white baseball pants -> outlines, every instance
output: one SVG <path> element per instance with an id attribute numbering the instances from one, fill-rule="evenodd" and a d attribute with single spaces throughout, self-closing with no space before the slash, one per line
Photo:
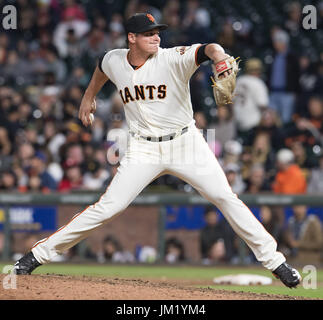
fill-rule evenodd
<path id="1" fill-rule="evenodd" d="M 74 216 L 68 224 L 62 227 L 49 237 L 39 241 L 33 246 L 32 251 L 36 259 L 42 264 L 48 263 L 58 254 L 62 253 L 85 238 L 94 230 L 118 215 L 124 210 L 151 181 L 164 174 L 172 174 L 192 185 L 199 193 L 213 204 L 218 207 L 239 237 L 243 239 L 253 252 L 258 261 L 266 268 L 273 271 L 287 259 L 277 250 L 277 243 L 240 199 L 232 192 L 225 175 L 217 160 L 202 135 L 193 124 L 187 132 L 173 140 L 161 142 L 150 142 L 140 138 L 130 137 L 128 148 L 115 176 L 106 191 L 97 202 Z"/>

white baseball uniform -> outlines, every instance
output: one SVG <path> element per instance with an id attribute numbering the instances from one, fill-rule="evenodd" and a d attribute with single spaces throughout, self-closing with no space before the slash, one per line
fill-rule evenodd
<path id="1" fill-rule="evenodd" d="M 164 174 L 173 174 L 190 184 L 203 196 L 219 208 L 234 230 L 247 244 L 261 263 L 270 270 L 274 270 L 285 261 L 285 257 L 277 250 L 277 243 L 250 211 L 232 191 L 221 167 L 199 130 L 195 127 L 189 89 L 189 79 L 198 67 L 196 57 L 199 44 L 188 47 L 161 48 L 141 66 L 135 69 L 130 65 L 127 59 L 128 49 L 117 49 L 109 52 L 104 56 L 101 66 L 103 71 L 116 86 L 124 103 L 125 113 L 130 132 L 127 149 L 116 174 L 106 191 L 97 202 L 74 216 L 71 221 L 47 238 L 36 243 L 32 250 L 35 257 L 42 264 L 47 263 L 55 257 L 85 238 L 94 230 L 122 212 L 152 180 Z"/>

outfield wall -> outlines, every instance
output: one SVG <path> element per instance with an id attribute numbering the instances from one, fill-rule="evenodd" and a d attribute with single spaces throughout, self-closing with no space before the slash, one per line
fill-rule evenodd
<path id="1" fill-rule="evenodd" d="M 86 243 L 92 251 L 96 252 L 101 249 L 103 239 L 107 235 L 115 236 L 126 250 L 134 253 L 137 246 L 151 246 L 161 253 L 159 258 L 163 258 L 164 240 L 171 236 L 175 236 L 183 242 L 187 259 L 193 262 L 200 261 L 198 236 L 201 225 L 201 214 L 205 205 L 211 204 L 198 195 L 178 194 L 171 194 L 144 194 L 137 197 L 130 207 L 126 209 L 124 213 L 92 233 Z M 67 223 L 74 215 L 99 199 L 100 193 L 75 193 L 71 194 L 0 194 L 0 222 L 4 240 L 2 252 L 2 259 L 11 259 L 13 252 L 25 252 L 34 242 L 51 234 L 59 227 Z M 250 208 L 265 205 L 290 207 L 295 204 L 305 204 L 316 210 L 319 217 L 323 219 L 323 196 L 314 196 L 274 195 L 268 194 L 266 195 L 241 195 L 240 197 Z M 185 210 L 189 208 L 189 216 L 194 218 L 190 220 L 179 220 L 179 213 L 176 217 L 176 212 Z M 8 223 L 9 215 L 12 223 Z"/>

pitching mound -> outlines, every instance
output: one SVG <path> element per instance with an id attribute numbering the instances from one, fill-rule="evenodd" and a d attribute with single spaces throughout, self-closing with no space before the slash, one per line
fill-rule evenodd
<path id="1" fill-rule="evenodd" d="M 85 276 L 81 277 L 60 275 L 32 275 L 30 276 L 18 276 L 16 284 L 17 289 L 0 290 L 0 300 L 103 300 L 288 300 L 303 299 L 287 296 L 227 291 L 208 288 L 205 289 L 192 287 L 192 285 L 178 284 L 171 282 L 166 282 L 126 279 L 89 277 Z M 5 275 L 0 275 L 1 283 Z"/>

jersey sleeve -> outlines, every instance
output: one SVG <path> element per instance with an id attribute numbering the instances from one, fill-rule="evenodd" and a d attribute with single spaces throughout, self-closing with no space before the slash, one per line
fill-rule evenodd
<path id="1" fill-rule="evenodd" d="M 110 68 L 111 68 L 111 52 L 112 51 L 108 52 L 99 60 L 99 62 L 98 66 L 101 71 L 106 74 L 107 77 L 113 82 L 114 82 L 113 75 Z"/>
<path id="2" fill-rule="evenodd" d="M 188 46 L 176 47 L 169 49 L 168 63 L 172 68 L 173 72 L 175 72 L 177 77 L 184 82 L 188 82 L 190 78 L 199 66 L 197 59 L 198 50 L 201 44 L 193 44 L 195 45 Z"/>

